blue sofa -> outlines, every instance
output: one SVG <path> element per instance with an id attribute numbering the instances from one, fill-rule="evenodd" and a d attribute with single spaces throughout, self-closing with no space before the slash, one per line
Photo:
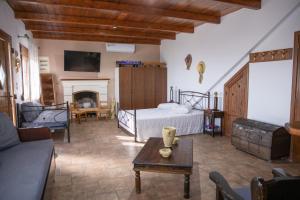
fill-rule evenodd
<path id="1" fill-rule="evenodd" d="M 51 134 L 48 128 L 39 128 L 17 129 L 14 126 L 12 122 L 6 114 L 0 112 L 0 200 L 38 200 L 43 199 L 48 179 L 50 182 L 53 177 L 52 175 L 55 165 L 54 156 L 54 144 L 51 138 Z"/>

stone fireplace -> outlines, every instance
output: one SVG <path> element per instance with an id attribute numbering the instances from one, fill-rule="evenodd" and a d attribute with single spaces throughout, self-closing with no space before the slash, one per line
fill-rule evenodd
<path id="1" fill-rule="evenodd" d="M 80 91 L 73 93 L 73 103 L 75 103 L 76 104 L 78 108 L 94 108 L 99 106 L 99 93 L 94 91 Z"/>

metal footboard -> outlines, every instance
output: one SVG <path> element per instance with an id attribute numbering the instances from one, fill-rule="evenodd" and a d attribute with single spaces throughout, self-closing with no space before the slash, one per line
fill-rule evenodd
<path id="1" fill-rule="evenodd" d="M 118 102 L 117 104 L 117 118 L 118 128 L 122 128 L 127 132 L 134 135 L 135 141 L 136 143 L 137 141 L 137 126 L 136 113 L 136 109 L 132 110 L 134 112 L 130 112 L 130 110 L 126 110 L 120 109 L 119 104 Z M 131 124 L 132 123 L 134 124 Z"/>

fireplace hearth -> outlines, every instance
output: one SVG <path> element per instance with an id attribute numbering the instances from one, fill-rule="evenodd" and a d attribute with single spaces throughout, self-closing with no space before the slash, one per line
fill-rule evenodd
<path id="1" fill-rule="evenodd" d="M 99 99 L 99 94 L 98 92 L 90 91 L 79 91 L 75 93 L 73 93 L 73 101 L 77 106 L 79 108 L 94 108 L 98 107 Z"/>

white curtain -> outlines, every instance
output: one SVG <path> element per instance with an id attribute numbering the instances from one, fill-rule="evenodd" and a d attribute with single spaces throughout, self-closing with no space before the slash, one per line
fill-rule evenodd
<path id="1" fill-rule="evenodd" d="M 40 76 L 38 60 L 38 48 L 36 44 L 31 40 L 29 42 L 29 46 L 30 64 L 30 81 L 31 99 L 32 101 L 41 99 L 40 98 L 41 93 L 40 80 Z"/>

